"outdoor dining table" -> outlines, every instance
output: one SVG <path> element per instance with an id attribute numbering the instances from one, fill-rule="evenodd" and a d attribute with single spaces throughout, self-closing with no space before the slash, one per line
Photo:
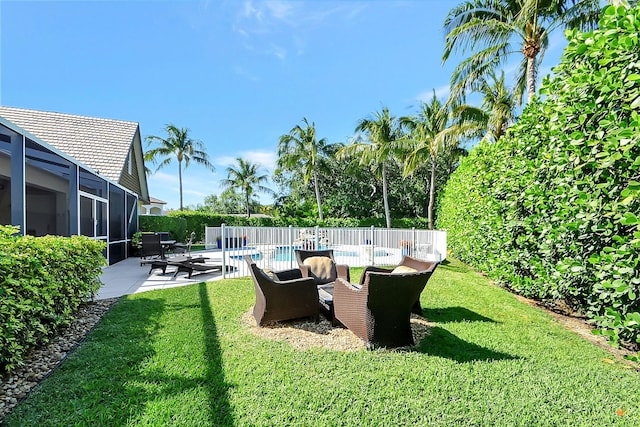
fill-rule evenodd
<path id="1" fill-rule="evenodd" d="M 162 251 L 161 255 L 161 259 L 165 259 L 166 257 L 165 252 L 169 249 L 170 249 L 176 244 L 176 240 L 161 240 Z"/>

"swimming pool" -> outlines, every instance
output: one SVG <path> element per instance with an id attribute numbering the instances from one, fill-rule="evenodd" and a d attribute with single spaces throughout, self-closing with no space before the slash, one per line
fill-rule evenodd
<path id="1" fill-rule="evenodd" d="M 272 261 L 291 261 L 295 260 L 295 256 L 294 249 L 303 249 L 299 247 L 281 246 L 276 248 L 272 255 Z M 346 250 L 334 249 L 334 257 L 358 257 L 368 255 L 365 251 L 360 252 L 356 250 Z M 374 256 L 388 256 L 387 251 L 382 248 L 374 250 Z M 323 250 L 330 249 L 329 247 L 322 247 L 318 250 Z"/>

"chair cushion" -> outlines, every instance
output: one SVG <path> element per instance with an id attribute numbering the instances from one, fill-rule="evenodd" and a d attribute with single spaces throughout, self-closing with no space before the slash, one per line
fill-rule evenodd
<path id="1" fill-rule="evenodd" d="M 334 271 L 334 262 L 328 257 L 315 256 L 307 258 L 303 261 L 303 265 L 309 266 L 311 271 L 312 271 L 313 275 L 321 279 L 328 279 L 332 280 L 336 278 L 333 277 Z"/>
<path id="2" fill-rule="evenodd" d="M 413 273 L 417 272 L 417 270 L 408 266 L 400 265 L 398 266 L 392 270 L 392 274 L 395 273 Z"/>
<path id="3" fill-rule="evenodd" d="M 267 268 L 263 268 L 265 269 L 262 269 L 263 273 L 271 279 L 276 281 L 279 280 L 278 276 L 271 270 Z"/>

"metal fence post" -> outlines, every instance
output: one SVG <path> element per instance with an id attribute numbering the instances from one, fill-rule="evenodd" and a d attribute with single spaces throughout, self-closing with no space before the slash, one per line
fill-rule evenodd
<path id="1" fill-rule="evenodd" d="M 417 239 L 416 231 L 415 227 L 412 227 L 412 242 L 413 242 L 410 249 L 410 256 L 415 256 L 414 252 L 417 251 L 418 246 Z"/>
<path id="2" fill-rule="evenodd" d="M 374 240 L 375 234 L 375 228 L 372 224 L 371 228 L 370 243 L 371 241 L 370 261 L 370 265 L 375 265 L 375 238 Z"/>
<path id="3" fill-rule="evenodd" d="M 221 239 L 222 261 L 222 272 L 223 278 L 226 278 L 226 259 L 225 255 L 226 243 L 226 224 L 222 223 L 224 224 L 221 224 Z"/>
<path id="4" fill-rule="evenodd" d="M 289 224 L 288 235 L 288 239 L 289 257 L 288 255 L 289 261 L 293 259 L 294 248 L 293 231 L 293 226 Z M 292 265 L 292 263 L 290 263 L 290 268 Z"/>

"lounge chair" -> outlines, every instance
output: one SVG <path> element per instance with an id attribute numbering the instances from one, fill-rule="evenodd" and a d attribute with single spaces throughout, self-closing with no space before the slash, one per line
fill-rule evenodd
<path id="1" fill-rule="evenodd" d="M 172 258 L 167 261 L 169 266 L 170 265 L 177 267 L 174 273 L 175 278 L 179 272 L 184 272 L 188 273 L 188 278 L 191 279 L 193 273 L 197 271 L 203 273 L 213 271 L 222 271 L 223 267 L 221 264 L 211 264 L 206 262 L 209 258 L 201 256 L 192 257 L 190 256 L 182 256 L 180 257 Z"/>
<path id="2" fill-rule="evenodd" d="M 364 280 L 361 285 L 352 284 L 340 278 L 335 281 L 333 297 L 334 311 L 336 319 L 344 325 L 356 335 L 365 341 L 368 349 L 376 346 L 389 347 L 396 347 L 414 344 L 410 321 L 411 312 L 414 305 L 432 274 L 434 270 L 424 271 L 387 273 L 371 271 L 363 276 Z"/>
<path id="3" fill-rule="evenodd" d="M 338 278 L 342 278 L 347 281 L 350 281 L 349 266 L 336 264 L 334 257 L 333 250 L 320 250 L 316 251 L 302 250 L 295 250 L 295 257 L 303 277 L 313 277 L 315 281 L 316 285 L 322 285 L 333 282 Z"/>
<path id="4" fill-rule="evenodd" d="M 433 272 L 436 268 L 439 262 L 432 262 L 421 260 L 405 255 L 404 255 L 400 263 L 395 268 L 385 268 L 373 266 L 369 266 L 364 269 L 360 281 L 360 285 L 362 285 L 366 277 L 369 272 L 390 273 L 429 271 Z M 412 312 L 418 315 L 422 315 L 423 313 L 419 296 L 413 305 Z"/>
<path id="5" fill-rule="evenodd" d="M 313 278 L 303 278 L 299 269 L 274 272 L 260 269 L 250 255 L 244 257 L 253 278 L 256 296 L 256 300 L 253 311 L 253 315 L 256 320 L 257 325 L 261 326 L 270 322 L 308 317 L 312 317 L 317 321 L 319 317 L 319 299 L 318 290 Z"/>

